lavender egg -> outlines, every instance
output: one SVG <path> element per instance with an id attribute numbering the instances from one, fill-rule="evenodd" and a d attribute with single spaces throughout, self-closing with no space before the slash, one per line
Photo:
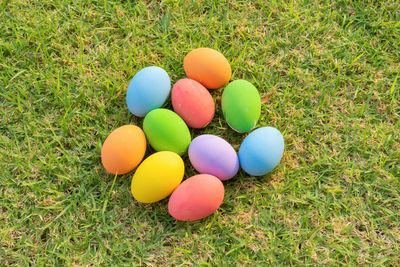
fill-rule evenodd
<path id="1" fill-rule="evenodd" d="M 188 153 L 190 161 L 194 168 L 200 173 L 213 175 L 223 181 L 232 178 L 238 172 L 239 166 L 239 161 L 237 153 L 229 143 L 220 137 L 213 135 L 205 134 L 197 137 L 192 141 L 189 147 Z"/>

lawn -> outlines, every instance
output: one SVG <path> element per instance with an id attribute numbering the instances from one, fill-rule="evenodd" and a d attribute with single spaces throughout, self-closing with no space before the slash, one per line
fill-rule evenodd
<path id="1" fill-rule="evenodd" d="M 2 0 L 0 7 L 0 265 L 57 265 L 61 266 L 108 265 L 203 265 L 207 266 L 262 265 L 400 265 L 400 1 L 380 1 L 141 1 L 54 1 Z M 187 52 L 199 47 L 210 47 L 222 52 L 230 62 L 233 72 L 232 79 L 246 79 L 255 85 L 265 100 L 257 127 L 274 126 L 283 132 L 286 145 L 283 159 L 274 171 L 263 177 L 250 177 L 240 170 L 236 177 L 226 182 L 224 203 L 216 213 L 197 222 L 178 222 L 167 213 L 168 199 L 152 204 L 139 204 L 130 194 L 131 173 L 116 177 L 105 172 L 100 160 L 101 145 L 112 130 L 125 124 L 141 125 L 143 120 L 130 114 L 125 103 L 127 85 L 136 72 L 145 66 L 156 65 L 167 70 L 173 83 L 184 77 L 183 60 Z M 212 123 L 204 129 L 191 130 L 192 138 L 204 132 L 223 136 L 237 150 L 245 136 L 230 129 L 223 118 L 220 102 L 221 89 L 211 91 L 218 108 Z M 185 155 L 185 179 L 196 173 Z M 149 147 L 146 156 L 154 152 Z"/>

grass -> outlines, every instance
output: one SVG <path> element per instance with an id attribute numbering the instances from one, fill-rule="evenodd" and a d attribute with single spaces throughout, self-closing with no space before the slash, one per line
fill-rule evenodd
<path id="1" fill-rule="evenodd" d="M 0 265 L 183 265 L 227 266 L 238 265 L 400 265 L 400 124 L 400 1 L 381 1 L 137 1 L 49 1 L 5 0 L 0 5 Z M 219 210 L 208 218 L 195 222 L 177 222 L 167 212 L 167 199 L 151 205 L 138 204 L 130 195 L 130 174 L 117 177 L 107 174 L 101 165 L 100 154 L 102 142 L 113 129 L 128 123 L 141 125 L 142 121 L 129 113 L 125 103 L 126 88 L 133 75 L 144 66 L 157 65 L 167 70 L 173 82 L 184 77 L 183 58 L 190 50 L 202 46 L 214 48 L 222 52 L 231 63 L 234 79 L 244 78 L 254 83 L 262 95 L 272 93 L 263 107 L 258 126 L 274 126 L 283 132 L 286 144 L 284 157 L 280 165 L 266 177 L 250 177 L 242 171 L 233 179 L 225 183 L 225 200 Z M 191 131 L 193 137 L 202 133 L 212 133 L 225 137 L 237 150 L 245 135 L 229 130 L 220 109 L 221 90 L 211 91 L 217 103 L 216 117 L 207 128 Z M 186 177 L 196 174 L 185 156 Z"/>

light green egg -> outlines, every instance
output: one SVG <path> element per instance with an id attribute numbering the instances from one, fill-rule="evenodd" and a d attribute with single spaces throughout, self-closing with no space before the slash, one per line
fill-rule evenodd
<path id="1" fill-rule="evenodd" d="M 191 136 L 188 128 L 185 122 L 174 112 L 170 110 L 161 108 L 153 110 L 147 114 L 143 122 L 143 129 L 148 141 L 153 148 L 158 151 L 171 151 L 181 155 L 186 152 L 191 141 Z"/>
<path id="2" fill-rule="evenodd" d="M 261 110 L 261 101 L 260 96 L 255 86 L 249 82 L 245 80 L 235 80 L 228 84 L 224 90 L 222 96 L 222 109 L 225 119 L 231 128 L 241 133 L 247 132 L 254 128 L 260 116 Z"/>

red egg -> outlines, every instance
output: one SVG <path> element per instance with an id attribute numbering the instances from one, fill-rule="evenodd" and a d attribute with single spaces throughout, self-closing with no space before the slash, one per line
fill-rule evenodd
<path id="1" fill-rule="evenodd" d="M 171 216 L 178 220 L 185 221 L 192 221 L 204 218 L 210 215 L 216 211 L 222 203 L 224 196 L 224 187 L 222 182 L 214 176 L 206 174 L 199 174 L 189 178 L 179 185 L 172 194 L 169 200 L 168 209 Z"/>
<path id="2" fill-rule="evenodd" d="M 213 118 L 215 111 L 215 105 L 212 97 L 208 90 L 204 86 L 198 82 L 194 80 L 186 78 L 187 79 L 182 79 L 176 82 L 172 89 L 171 99 L 174 111 L 184 120 L 189 127 L 194 128 L 201 128 L 207 125 Z"/>

